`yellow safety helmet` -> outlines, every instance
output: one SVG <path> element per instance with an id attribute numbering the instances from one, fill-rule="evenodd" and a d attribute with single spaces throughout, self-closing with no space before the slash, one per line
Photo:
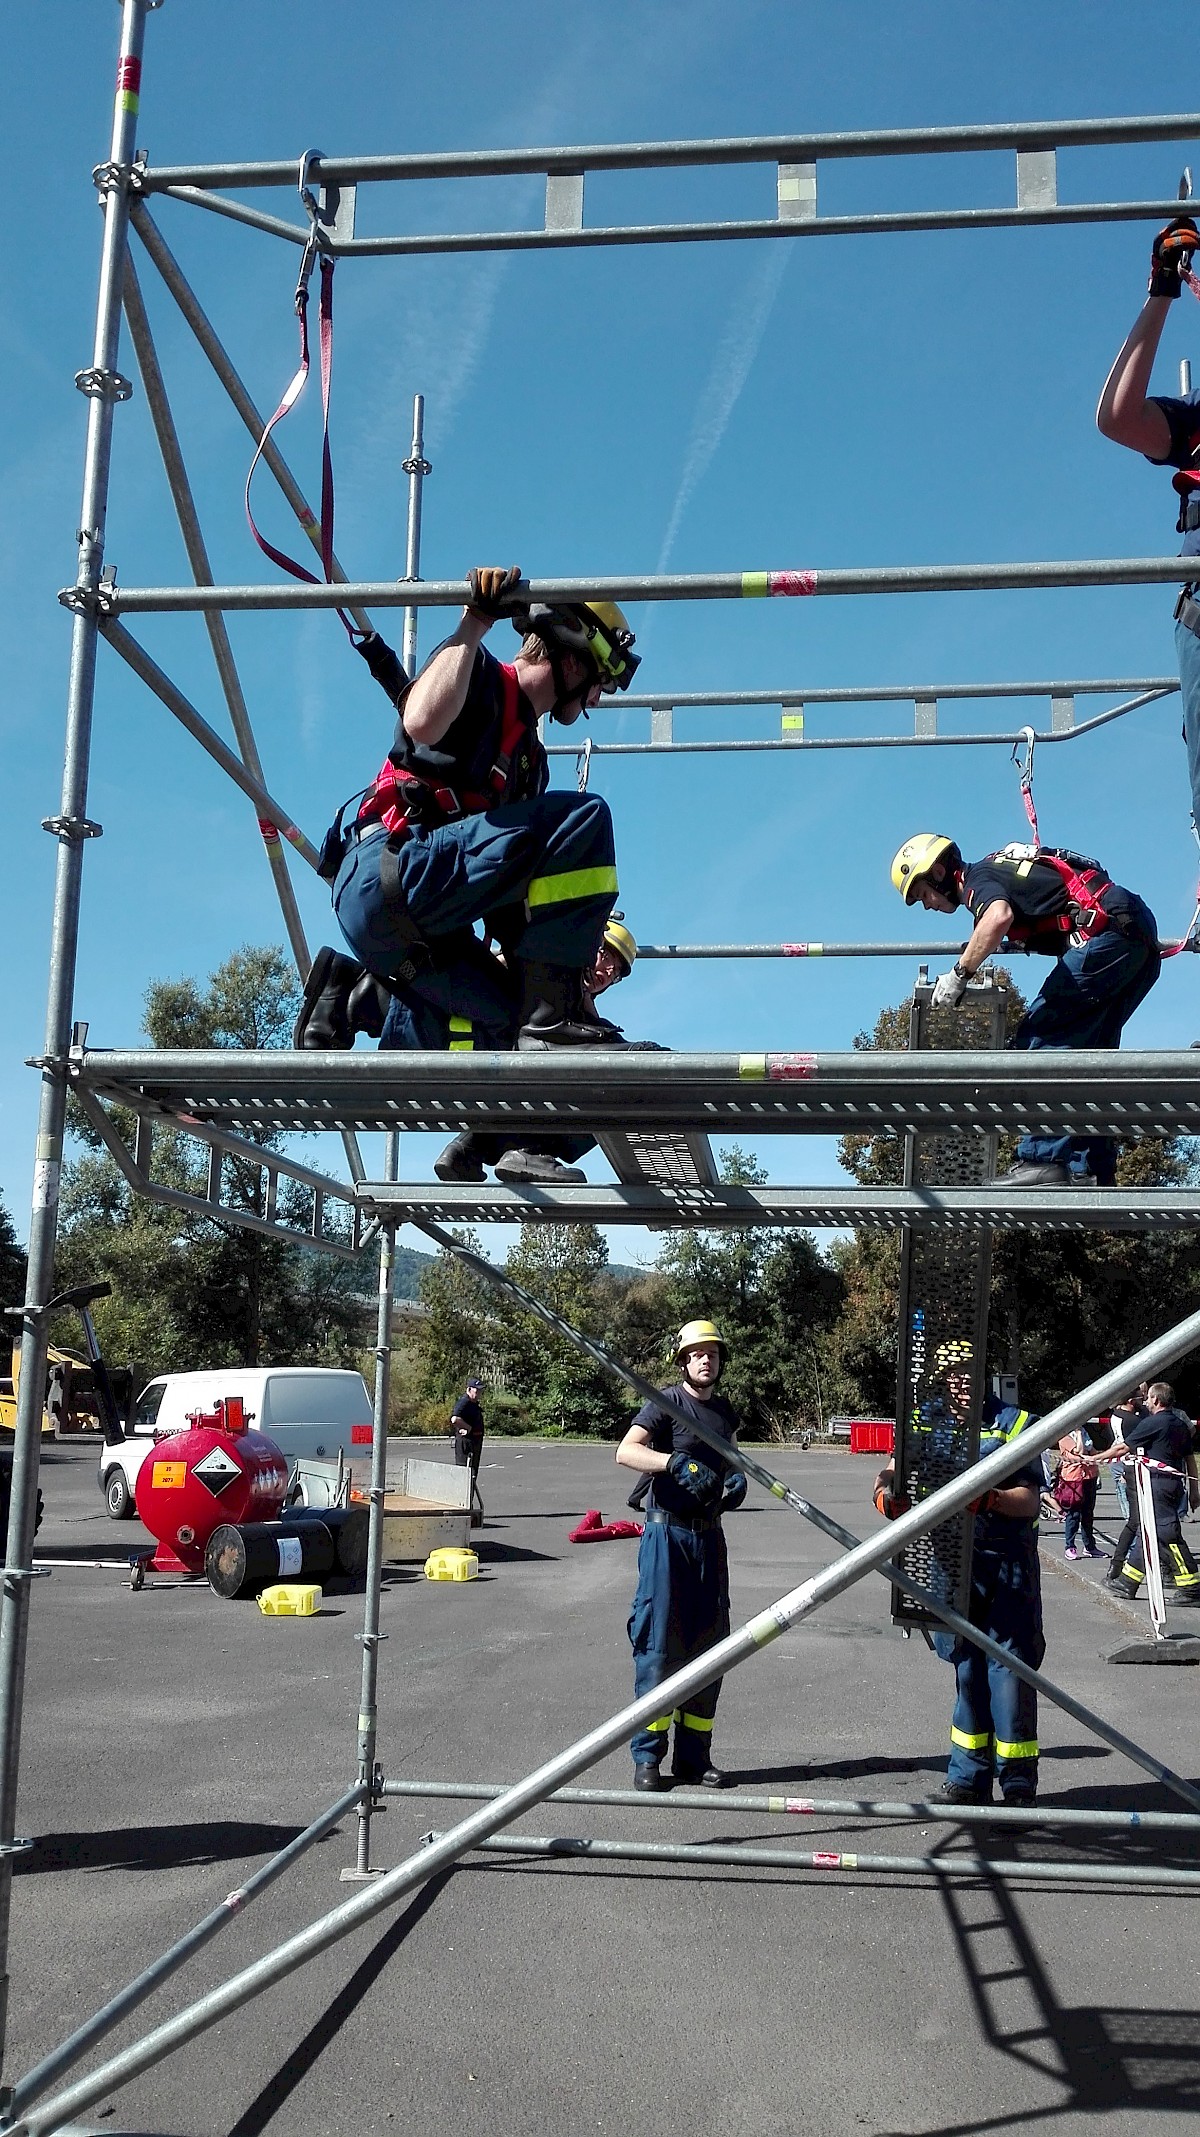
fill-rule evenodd
<path id="1" fill-rule="evenodd" d="M 935 864 L 955 848 L 955 842 L 945 835 L 924 833 L 914 835 L 903 844 L 895 856 L 891 868 L 891 882 L 907 904 L 911 904 L 919 884 Z"/>
<path id="2" fill-rule="evenodd" d="M 604 927 L 603 941 L 625 965 L 625 977 L 631 972 L 638 953 L 637 941 L 619 914 L 613 914 Z"/>
<path id="3" fill-rule="evenodd" d="M 719 1347 L 723 1362 L 727 1354 L 727 1347 L 717 1327 L 711 1320 L 697 1319 L 687 1323 L 680 1329 L 675 1343 L 674 1358 L 676 1363 L 681 1363 L 687 1352 L 693 1348 L 715 1343 Z"/>
<path id="4" fill-rule="evenodd" d="M 946 1341 L 939 1345 L 934 1354 L 935 1371 L 964 1372 L 973 1363 L 974 1347 L 969 1338 L 955 1338 Z"/>
<path id="5" fill-rule="evenodd" d="M 641 659 L 632 649 L 636 639 L 622 610 L 614 603 L 600 600 L 558 605 L 535 603 L 511 613 L 511 620 L 520 635 L 536 634 L 550 650 L 571 651 L 590 668 L 604 695 L 627 690 Z"/>

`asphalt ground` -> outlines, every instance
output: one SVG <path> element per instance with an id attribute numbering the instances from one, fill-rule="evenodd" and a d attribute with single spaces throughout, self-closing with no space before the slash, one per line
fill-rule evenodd
<path id="1" fill-rule="evenodd" d="M 1039 1862 L 1200 1863 L 1193 1840 L 1101 1834 L 1070 1850 L 1051 1836 L 1007 1832 L 991 1851 L 1029 1864 L 1017 1882 L 848 1872 L 471 1858 L 81 2117 L 77 2128 L 176 2137 L 304 2137 L 467 2128 L 477 2137 L 725 2128 L 752 2137 L 1019 2132 L 1191 2132 L 1200 2098 L 1200 2014 L 1195 1956 L 1200 1897 L 1157 1888 L 1132 1894 L 1037 1882 Z M 8 2077 L 19 2075 L 331 1802 L 354 1778 L 362 1597 L 332 1595 L 316 1620 L 268 1619 L 197 1584 L 154 1579 L 134 1595 L 123 1573 L 74 1565 L 33 1586 L 18 1829 L 37 1838 L 14 1879 Z M 389 1575 L 383 1606 L 380 1755 L 388 1777 L 512 1781 L 632 1698 L 626 1619 L 635 1580 L 635 1543 L 570 1546 L 566 1533 L 587 1506 L 622 1515 L 626 1483 L 609 1449 L 488 1440 L 478 1581 L 430 1584 L 408 1569 Z M 952 1689 L 950 1668 L 890 1628 L 886 1586 L 873 1575 L 728 1676 L 716 1722 L 714 1758 L 749 1790 L 918 1802 L 943 1776 Z M 1053 1530 L 1044 1542 L 1049 1674 L 1185 1775 L 1197 1775 L 1197 1670 L 1109 1666 L 1105 1657 L 1145 1625 L 1145 1612 L 1112 1604 L 1097 1585 L 1103 1563 L 1065 1564 Z M 979 1852 L 980 1837 L 942 1826 L 733 1815 L 718 1795 L 703 1809 L 542 1807 L 522 1820 L 523 1831 L 873 1853 Z M 117 2032 L 105 2055 L 345 1899 L 356 1836 L 350 1817 Z M 755 1489 L 728 1527 L 736 1624 L 837 1555 L 818 1532 Z M 1042 1700 L 1042 1801 L 1061 1805 L 1171 1810 L 1172 1796 Z M 104 1516 L 89 1447 L 47 1449 L 40 1553 L 122 1557 L 143 1531 Z M 861 1534 L 874 1526 L 871 1459 L 779 1450 L 768 1457 L 787 1480 Z M 388 1868 L 457 1816 L 451 1803 L 403 1800 L 374 1822 L 373 1860 Z M 632 1767 L 619 1752 L 582 1779 L 627 1787 Z"/>

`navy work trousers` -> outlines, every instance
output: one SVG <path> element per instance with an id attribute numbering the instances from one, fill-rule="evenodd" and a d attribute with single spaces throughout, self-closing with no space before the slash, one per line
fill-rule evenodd
<path id="1" fill-rule="evenodd" d="M 379 872 L 388 842 L 381 831 L 354 838 L 333 885 L 333 907 L 345 938 L 364 967 L 386 979 L 395 976 L 408 955 L 408 940 L 398 920 L 406 916 L 430 943 L 485 919 L 511 960 L 539 962 L 581 970 L 593 961 L 617 893 L 612 819 L 601 796 L 551 793 L 535 799 L 505 804 L 428 831 L 408 830 L 396 854 L 400 916 L 383 893 Z"/>
<path id="2" fill-rule="evenodd" d="M 1177 1481 L 1162 1472 L 1152 1475 L 1151 1484 L 1155 1527 L 1163 1576 L 1179 1592 L 1194 1592 L 1200 1585 L 1200 1570 L 1181 1530 Z M 1139 1587 L 1144 1577 L 1144 1555 L 1141 1531 L 1138 1523 L 1124 1562 L 1124 1571 L 1127 1579 Z"/>
<path id="3" fill-rule="evenodd" d="M 983 1800 L 990 1799 L 993 1770 L 1000 1781 L 1002 1793 L 1031 1794 L 1036 1788 L 1038 1750 L 1036 1691 L 1012 1672 L 963 1640 L 935 1634 L 935 1646 L 955 1665 L 956 1689 L 947 1777 L 950 1784 L 975 1789 Z M 1041 1612 L 1039 1570 L 1035 1558 L 984 1551 L 976 1551 L 969 1616 L 973 1623 L 1031 1667 L 1039 1668 L 1045 1651 Z"/>
<path id="4" fill-rule="evenodd" d="M 1138 932 L 1126 933 L 1110 927 L 1057 960 L 1009 1044 L 1015 1050 L 1078 1050 L 1118 1048 L 1124 1025 L 1158 979 L 1161 966 L 1154 915 L 1139 899 L 1130 920 Z M 1107 1185 L 1113 1184 L 1118 1145 L 1107 1137 L 1064 1135 L 1026 1135 L 1017 1143 L 1017 1161 L 1061 1163 L 1073 1177 Z"/>
<path id="5" fill-rule="evenodd" d="M 724 1639 L 729 1633 L 729 1596 L 726 1545 L 719 1523 L 699 1533 L 674 1522 L 653 1522 L 646 1525 L 639 1548 L 638 1583 L 627 1628 L 634 1654 L 635 1698 L 646 1694 L 681 1667 Z M 660 1764 L 665 1754 L 671 1725 L 675 1722 L 674 1769 L 676 1777 L 698 1776 L 710 1763 L 712 1730 L 721 1680 L 690 1696 L 687 1706 L 650 1723 L 631 1740 L 634 1764 Z"/>

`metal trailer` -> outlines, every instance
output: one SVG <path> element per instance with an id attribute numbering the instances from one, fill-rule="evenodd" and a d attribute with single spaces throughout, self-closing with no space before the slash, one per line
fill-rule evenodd
<path id="1" fill-rule="evenodd" d="M 84 844 L 101 830 L 87 815 L 95 670 L 102 637 L 135 671 L 252 802 L 298 968 L 309 963 L 284 849 L 313 866 L 316 849 L 267 785 L 223 620 L 229 610 L 343 608 L 363 627 L 369 607 L 402 607 L 410 666 L 419 608 L 458 605 L 462 584 L 418 581 L 424 449 L 421 402 L 414 409 L 405 580 L 354 584 L 332 557 L 327 586 L 215 586 L 128 242 L 131 227 L 257 442 L 264 423 L 147 207 L 154 194 L 251 226 L 313 257 L 526 250 L 1129 221 L 1178 213 L 1179 199 L 1064 203 L 1057 196 L 1057 153 L 1079 147 L 1188 140 L 1200 132 L 1198 115 L 348 159 L 302 159 L 302 221 L 264 212 L 226 193 L 296 185 L 294 165 L 273 163 L 151 169 L 135 147 L 146 21 L 163 0 L 123 0 L 110 154 L 96 169 L 103 221 L 93 358 L 75 380 L 89 401 L 76 577 L 61 598 L 73 617 L 61 806 L 45 823 L 57 851 L 27 1295 L 22 1314 L 22 1378 L 0 1628 L 0 2049 L 4 2042 L 15 1821 L 44 1366 L 67 1092 L 72 1089 L 137 1191 L 336 1254 L 380 1237 L 375 1425 L 356 1781 L 303 1834 L 4 2095 L 0 2128 L 48 2132 L 504 1828 L 677 1698 L 742 1661 L 870 1570 L 907 1583 L 897 1558 L 994 1480 L 1143 1374 L 1161 1371 L 1200 1342 L 1200 1315 L 1191 1316 L 1040 1422 L 1018 1452 L 1007 1446 L 863 1545 L 762 1471 L 767 1488 L 842 1543 L 845 1554 L 653 1694 L 625 1709 L 429 1846 L 54 2099 L 42 2098 L 58 2078 L 352 1805 L 360 1818 L 355 1877 L 370 1877 L 370 1811 L 389 1786 L 376 1760 L 381 1528 L 395 1223 L 411 1218 L 438 1244 L 465 1254 L 431 1218 L 469 1206 L 522 1220 L 613 1217 L 600 1189 L 535 1191 L 523 1196 L 412 1188 L 397 1180 L 400 1126 L 510 1119 L 512 1108 L 606 1117 L 608 1143 L 641 1163 L 622 1207 L 643 1223 L 653 1195 L 668 1222 L 794 1221 L 816 1208 L 842 1211 L 831 1222 L 924 1223 L 984 1231 L 997 1222 L 1198 1224 L 1200 1199 L 1154 1192 L 1006 1206 L 984 1186 L 829 1192 L 719 1190 L 703 1155 L 715 1116 L 799 1132 L 827 1132 L 829 1121 L 983 1134 L 1033 1118 L 1112 1120 L 1120 1133 L 1172 1135 L 1192 1125 L 1200 1106 L 1195 1057 L 1072 1056 L 1069 1069 L 1001 1075 L 995 1062 L 913 1063 L 906 1057 L 672 1056 L 673 1098 L 624 1059 L 563 1065 L 510 1056 L 490 1093 L 446 1056 L 409 1057 L 402 1065 L 301 1056 L 90 1056 L 74 1008 Z M 918 747 L 1014 742 L 1012 733 L 940 733 L 939 701 L 1049 697 L 1048 741 L 1068 741 L 1174 691 L 1173 677 L 1008 685 L 920 685 L 871 690 L 659 694 L 639 701 L 651 712 L 650 741 L 611 750 Z M 701 600 L 1177 583 L 1188 574 L 1176 559 L 1148 558 L 883 569 L 789 569 L 531 582 L 536 597 Z M 192 587 L 119 588 L 104 556 L 115 411 L 134 390 L 117 366 L 122 303 L 192 572 Z M 917 153 L 1014 156 L 1013 205 L 828 217 L 817 213 L 820 164 Z M 531 174 L 547 181 L 542 227 L 356 238 L 353 217 L 358 184 Z M 774 180 L 759 219 L 593 226 L 583 220 L 588 171 L 761 164 Z M 236 747 L 230 748 L 124 626 L 134 614 L 186 610 L 204 614 Z M 781 706 L 778 742 L 676 740 L 674 714 L 707 703 Z M 337 1130 L 346 1152 L 347 1182 L 266 1151 L 237 1132 L 298 1119 Z M 150 1179 L 153 1133 L 159 1124 L 197 1134 L 211 1152 L 207 1195 L 178 1197 Z M 912 734 L 805 736 L 805 705 L 911 701 Z M 656 945 L 658 956 L 909 954 L 907 945 Z M 1042 1689 L 1199 1810 L 1200 1793 L 1044 1679 Z M 221 1201 L 225 1157 L 254 1161 L 263 1174 L 262 1216 Z M 319 525 L 272 438 L 261 454 L 308 537 L 319 544 Z M 307 1232 L 280 1223 L 275 1208 L 281 1176 L 308 1189 L 313 1219 Z M 383 1178 L 369 1183 L 357 1138 L 365 1127 L 386 1132 Z M 129 1149 L 105 1110 L 109 1099 L 132 1100 L 138 1130 Z M 523 1293 L 522 1302 L 636 1385 L 636 1378 Z M 1073 702 L 1081 694 L 1129 698 L 1077 724 Z M 471 1256 L 488 1281 L 513 1289 L 512 1281 Z M 341 1229 L 327 1224 L 328 1202 L 350 1213 Z M 647 1139 L 644 1106 L 661 1104 Z"/>

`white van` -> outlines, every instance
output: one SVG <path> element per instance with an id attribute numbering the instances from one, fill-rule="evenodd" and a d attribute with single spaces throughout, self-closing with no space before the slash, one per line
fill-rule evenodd
<path id="1" fill-rule="evenodd" d="M 336 1457 L 339 1451 L 361 1456 L 372 1446 L 373 1406 L 361 1374 L 353 1371 L 312 1367 L 274 1367 L 195 1371 L 153 1379 L 138 1397 L 129 1438 L 117 1445 L 105 1445 L 100 1456 L 99 1481 L 109 1515 L 115 1520 L 133 1517 L 135 1482 L 143 1459 L 156 1442 L 188 1429 L 189 1413 L 212 1410 L 218 1397 L 241 1396 L 250 1428 L 277 1443 L 291 1467 L 298 1456 Z"/>

